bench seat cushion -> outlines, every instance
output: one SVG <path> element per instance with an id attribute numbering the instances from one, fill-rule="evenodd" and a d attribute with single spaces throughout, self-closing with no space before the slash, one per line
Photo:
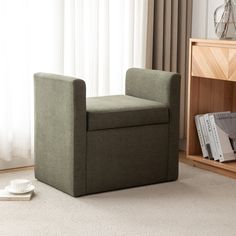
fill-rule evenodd
<path id="1" fill-rule="evenodd" d="M 158 102 L 139 98 L 131 96 L 121 95 L 112 96 L 96 97 L 87 98 L 86 102 L 87 120 L 87 130 L 98 130 L 116 128 L 128 127 L 146 125 L 165 123 L 169 123 L 169 112 L 167 106 Z"/>

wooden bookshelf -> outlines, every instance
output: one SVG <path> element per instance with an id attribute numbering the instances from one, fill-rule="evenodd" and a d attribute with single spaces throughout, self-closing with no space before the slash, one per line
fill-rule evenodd
<path id="1" fill-rule="evenodd" d="M 205 169 L 231 177 L 236 178 L 236 162 L 220 163 L 219 162 L 203 158 L 201 154 L 201 150 L 198 138 L 194 119 L 195 115 L 213 112 L 229 111 L 236 112 L 236 41 L 193 39 L 190 40 L 189 70 L 188 91 L 188 104 L 187 127 L 187 140 L 186 157 L 183 162 Z"/>

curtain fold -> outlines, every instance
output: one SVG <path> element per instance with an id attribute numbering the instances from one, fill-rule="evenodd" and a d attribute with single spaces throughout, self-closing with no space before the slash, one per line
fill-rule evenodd
<path id="1" fill-rule="evenodd" d="M 163 70 L 181 73 L 181 100 L 180 123 L 180 138 L 185 138 L 186 102 L 186 98 L 187 94 L 186 91 L 187 87 L 188 69 L 188 49 L 189 39 L 191 35 L 192 15 L 192 0 L 154 0 L 154 6 L 153 23 L 153 30 L 152 63 L 152 68 L 154 69 Z M 150 59 L 150 52 L 148 56 Z"/>
<path id="2" fill-rule="evenodd" d="M 154 28 L 153 30 L 154 24 L 154 0 L 148 0 L 147 11 L 147 28 L 146 33 L 147 31 L 146 38 L 146 68 L 151 69 L 152 69 L 153 61 L 153 44 Z"/>
<path id="3" fill-rule="evenodd" d="M 124 93 L 124 86 L 125 72 L 130 67 L 144 67 L 146 58 L 148 0 L 120 0 L 116 1 L 110 0 L 0 0 L 0 107 L 0 160 L 12 161 L 14 157 L 21 158 L 32 158 L 33 147 L 33 74 L 40 71 L 75 76 L 85 80 L 87 87 L 87 96 L 118 94 Z"/>
<path id="4" fill-rule="evenodd" d="M 30 147 L 31 143 L 30 136 L 30 112 L 29 105 L 30 107 L 29 96 L 30 84 L 27 78 L 28 74 L 28 69 L 27 65 L 29 58 L 27 57 L 28 53 L 28 37 L 27 24 L 28 16 L 26 8 L 28 2 L 24 1 L 10 1 L 1 1 L 0 6 L 0 67 L 0 158 L 9 161 L 13 157 L 17 156 L 17 155 L 26 157 L 30 156 Z M 22 65 L 21 61 L 27 62 Z"/>

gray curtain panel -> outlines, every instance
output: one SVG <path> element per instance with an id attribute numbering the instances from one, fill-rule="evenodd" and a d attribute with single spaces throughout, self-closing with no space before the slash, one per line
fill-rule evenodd
<path id="1" fill-rule="evenodd" d="M 148 15 L 147 42 L 147 60 L 146 64 L 147 68 L 162 70 L 181 73 L 181 95 L 180 130 L 180 138 L 184 139 L 185 137 L 186 104 L 187 88 L 188 66 L 188 43 L 191 35 L 192 17 L 192 0 L 149 0 Z"/>

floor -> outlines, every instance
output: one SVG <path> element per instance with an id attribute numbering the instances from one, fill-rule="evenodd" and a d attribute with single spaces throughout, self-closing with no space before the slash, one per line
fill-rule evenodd
<path id="1" fill-rule="evenodd" d="M 33 176 L 33 170 L 28 170 L 11 173 L 0 173 L 0 187 L 4 187 L 12 178 L 27 178 L 32 179 L 36 187 L 36 193 L 33 199 L 27 202 L 0 202 L 0 236 L 7 236 L 15 235 L 24 236 L 72 236 L 76 235 L 89 236 L 129 236 L 182 235 L 221 236 L 236 235 L 236 180 L 225 177 L 180 163 L 180 179 L 176 182 L 167 183 L 143 187 L 88 196 L 80 198 L 73 198 L 57 190 L 35 180 Z"/>

